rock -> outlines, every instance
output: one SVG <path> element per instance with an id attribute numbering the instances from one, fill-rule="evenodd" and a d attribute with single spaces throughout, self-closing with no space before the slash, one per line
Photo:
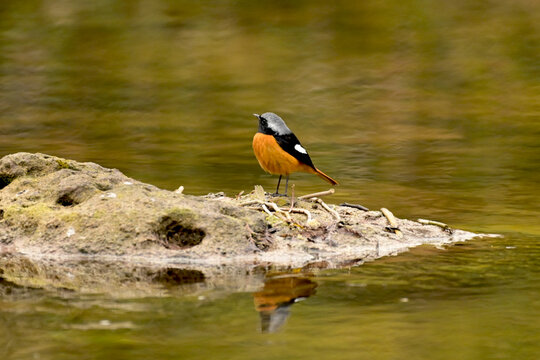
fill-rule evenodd
<path id="1" fill-rule="evenodd" d="M 13 243 L 20 252 L 47 254 L 78 254 L 129 255 L 152 253 L 156 256 L 176 256 L 180 254 L 198 260 L 210 254 L 233 256 L 251 252 L 253 246 L 246 240 L 251 236 L 245 225 L 263 233 L 266 227 L 263 214 L 237 207 L 232 210 L 230 205 L 198 197 L 178 194 L 130 179 L 117 170 L 107 169 L 92 163 L 80 163 L 40 154 L 19 153 L 6 156 L 0 160 L 0 178 L 2 182 L 0 193 L 0 206 L 3 216 L 0 225 L 3 243 Z"/>
<path id="2" fill-rule="evenodd" d="M 425 244 L 437 245 L 470 239 L 478 235 L 465 231 L 444 229 L 407 220 L 397 219 L 403 238 L 387 231 L 388 221 L 379 211 L 364 211 L 350 207 L 332 206 L 341 220 L 313 201 L 297 201 L 294 207 L 309 211 L 313 219 L 308 223 L 305 213 L 292 213 L 290 224 L 261 210 L 260 201 L 268 201 L 260 189 L 237 199 L 230 198 L 220 193 L 201 197 L 163 190 L 127 177 L 118 170 L 105 168 L 93 163 L 83 163 L 42 154 L 16 153 L 0 158 L 0 243 L 4 253 L 23 255 L 31 260 L 78 259 L 144 264 L 166 268 L 181 268 L 187 271 L 201 271 L 222 266 L 251 267 L 258 264 L 269 264 L 298 267 L 303 266 L 332 267 L 353 264 L 405 251 L 410 247 Z M 290 199 L 282 198 L 280 206 L 289 206 Z"/>

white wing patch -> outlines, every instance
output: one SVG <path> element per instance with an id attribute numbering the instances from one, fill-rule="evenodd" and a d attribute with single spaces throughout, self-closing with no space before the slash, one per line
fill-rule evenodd
<path id="1" fill-rule="evenodd" d="M 307 152 L 300 144 L 296 144 L 294 147 L 295 150 L 301 153 L 306 154 L 307 154 Z"/>

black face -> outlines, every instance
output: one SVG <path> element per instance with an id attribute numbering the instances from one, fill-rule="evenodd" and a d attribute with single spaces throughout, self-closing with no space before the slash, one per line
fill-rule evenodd
<path id="1" fill-rule="evenodd" d="M 268 135 L 276 135 L 276 132 L 269 128 L 267 119 L 266 119 L 262 116 L 258 116 L 259 122 L 258 128 L 258 132 Z"/>

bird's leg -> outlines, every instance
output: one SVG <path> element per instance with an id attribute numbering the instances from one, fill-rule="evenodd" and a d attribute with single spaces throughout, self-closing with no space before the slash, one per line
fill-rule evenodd
<path id="1" fill-rule="evenodd" d="M 277 186 L 276 191 L 274 194 L 271 195 L 276 196 L 287 196 L 287 192 L 288 182 L 289 176 L 287 175 L 286 189 L 285 194 L 281 194 L 279 193 L 279 189 L 282 177 L 282 175 L 280 175 Z"/>
<path id="2" fill-rule="evenodd" d="M 282 175 L 280 175 L 277 186 L 276 190 L 275 195 L 279 195 L 279 190 L 280 184 L 282 177 Z"/>

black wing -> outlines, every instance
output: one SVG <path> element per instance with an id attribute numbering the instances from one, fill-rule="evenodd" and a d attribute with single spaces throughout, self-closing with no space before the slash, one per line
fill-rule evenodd
<path id="1" fill-rule="evenodd" d="M 313 168 L 315 168 L 312 161 L 307 152 L 301 145 L 299 141 L 296 136 L 292 133 L 284 135 L 274 135 L 277 142 L 281 148 L 301 162 Z"/>

